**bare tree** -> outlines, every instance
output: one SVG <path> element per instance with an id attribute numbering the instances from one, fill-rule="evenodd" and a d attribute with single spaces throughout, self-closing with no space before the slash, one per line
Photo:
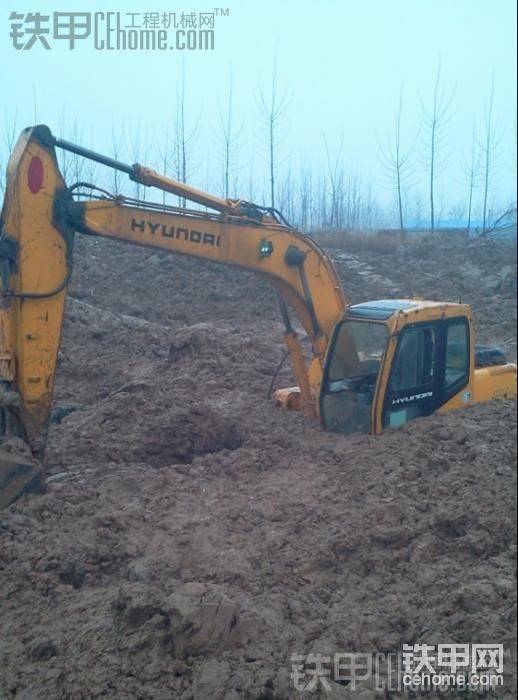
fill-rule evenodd
<path id="1" fill-rule="evenodd" d="M 346 228 L 353 230 L 358 230 L 363 204 L 363 199 L 361 182 L 358 173 L 355 171 L 349 175 L 347 189 L 346 220 Z"/>
<path id="2" fill-rule="evenodd" d="M 167 124 L 163 137 L 158 144 L 158 160 L 160 172 L 166 175 L 168 174 L 170 169 L 173 170 L 174 164 L 171 149 L 171 139 L 169 127 Z M 162 204 L 165 205 L 167 198 L 167 193 L 162 190 Z"/>
<path id="3" fill-rule="evenodd" d="M 3 149 L 5 152 L 5 166 L 2 162 L 0 165 L 1 172 L 0 183 L 0 188 L 3 193 L 5 191 L 6 165 L 14 148 L 16 142 L 18 115 L 16 110 L 13 116 L 8 116 L 7 112 L 4 109 L 3 120 Z"/>
<path id="4" fill-rule="evenodd" d="M 247 187 L 247 197 L 250 202 L 254 202 L 256 199 L 256 185 L 257 181 L 256 179 L 255 156 L 255 150 L 253 146 L 251 152 L 249 155 L 249 171 Z"/>
<path id="5" fill-rule="evenodd" d="M 302 164 L 299 180 L 299 208 L 298 225 L 301 230 L 312 230 L 314 226 L 313 213 L 313 182 L 311 172 L 311 168 Z"/>
<path id="6" fill-rule="evenodd" d="M 296 189 L 294 186 L 294 180 L 292 172 L 292 159 L 291 154 L 288 157 L 288 164 L 283 178 L 280 184 L 278 196 L 280 209 L 283 213 L 288 221 L 293 223 L 295 219 L 295 212 L 296 208 L 295 201 Z"/>
<path id="7" fill-rule="evenodd" d="M 359 223 L 359 228 L 362 230 L 371 230 L 379 227 L 380 223 L 382 220 L 381 212 L 377 202 L 373 194 L 373 189 L 372 184 L 369 183 L 363 207 L 362 206 L 361 217 Z"/>
<path id="8" fill-rule="evenodd" d="M 327 224 L 328 220 L 328 216 L 327 212 L 328 208 L 327 203 L 328 198 L 327 189 L 327 177 L 319 177 L 318 190 L 315 205 L 315 214 L 314 216 L 317 228 L 324 228 Z"/>
<path id="9" fill-rule="evenodd" d="M 488 199 L 493 171 L 497 157 L 498 138 L 495 127 L 493 114 L 495 81 L 493 73 L 488 101 L 487 102 L 485 112 L 485 132 L 483 138 L 479 143 L 483 165 L 483 210 L 482 233 L 483 235 L 488 227 Z"/>
<path id="10" fill-rule="evenodd" d="M 498 229 L 499 227 L 512 226 L 516 229 L 517 213 L 517 209 L 516 202 L 514 202 L 509 204 L 499 216 L 483 231 L 481 235 L 487 235 Z"/>
<path id="11" fill-rule="evenodd" d="M 73 160 L 72 159 L 73 154 L 63 149 L 59 149 L 57 156 L 60 164 L 60 170 L 66 183 L 70 180 Z M 63 103 L 61 110 L 59 121 L 59 131 L 62 138 L 68 138 L 68 125 L 69 121 L 65 106 Z"/>
<path id="12" fill-rule="evenodd" d="M 145 151 L 147 150 L 145 145 L 142 144 L 141 129 L 141 125 L 139 121 L 136 128 L 130 125 L 129 148 L 129 152 L 133 163 L 141 163 L 143 162 L 142 158 Z M 144 189 L 144 199 L 145 197 L 145 188 L 137 181 L 135 181 L 135 195 L 136 199 L 140 199 L 141 187 Z"/>
<path id="13" fill-rule="evenodd" d="M 380 163 L 385 172 L 388 187 L 396 193 L 397 207 L 400 231 L 404 232 L 405 228 L 404 217 L 405 208 L 404 199 L 404 190 L 414 169 L 411 160 L 413 146 L 404 148 L 402 142 L 403 85 L 401 86 L 398 107 L 395 116 L 392 132 L 387 134 L 386 147 L 379 145 L 378 156 Z"/>
<path id="14" fill-rule="evenodd" d="M 344 176 L 344 172 L 342 160 L 343 142 L 343 133 L 333 161 L 331 157 L 326 136 L 324 133 L 323 137 L 326 157 L 328 176 L 331 192 L 330 215 L 328 224 L 330 228 L 341 228 L 343 224 Z"/>
<path id="15" fill-rule="evenodd" d="M 111 154 L 114 160 L 119 160 L 121 155 L 122 149 L 121 137 L 119 135 L 119 131 L 112 124 L 111 133 Z M 120 183 L 121 179 L 120 173 L 116 168 L 111 169 L 113 179 L 111 187 L 114 195 L 117 196 L 121 194 L 121 187 Z"/>
<path id="16" fill-rule="evenodd" d="M 223 175 L 223 187 L 224 197 L 228 198 L 230 194 L 230 186 L 231 176 L 235 168 L 237 144 L 239 136 L 241 132 L 243 124 L 238 128 L 235 127 L 233 97 L 233 75 L 230 69 L 228 94 L 225 108 L 223 109 L 221 104 L 218 99 L 219 117 L 220 117 L 221 135 L 219 139 L 222 153 Z"/>
<path id="17" fill-rule="evenodd" d="M 270 193 L 270 206 L 274 209 L 276 201 L 276 194 L 275 176 L 278 165 L 278 156 L 277 149 L 283 139 L 282 131 L 283 121 L 289 101 L 286 91 L 279 93 L 277 78 L 277 53 L 275 51 L 270 94 L 266 97 L 261 89 L 260 92 L 260 104 L 267 131 L 268 162 Z"/>
<path id="18" fill-rule="evenodd" d="M 199 134 L 201 110 L 191 130 L 189 129 L 187 119 L 186 85 L 185 62 L 182 65 L 182 71 L 180 83 L 176 86 L 176 118 L 175 141 L 174 147 L 176 166 L 176 179 L 184 183 L 188 181 L 192 170 L 191 159 L 193 154 L 193 150 Z M 179 196 L 179 204 L 182 208 L 186 208 L 186 199 Z"/>
<path id="19" fill-rule="evenodd" d="M 423 200 L 421 194 L 417 194 L 414 198 L 413 214 L 413 218 L 415 219 L 417 225 L 419 226 L 423 223 L 424 217 L 424 212 L 423 214 L 424 206 Z"/>
<path id="20" fill-rule="evenodd" d="M 96 163 L 92 160 L 88 159 L 86 162 L 85 173 L 87 182 L 92 183 L 96 183 L 98 176 L 98 168 Z M 92 139 L 90 139 L 90 140 L 92 144 Z"/>
<path id="21" fill-rule="evenodd" d="M 421 100 L 421 105 L 425 127 L 426 140 L 425 144 L 427 152 L 426 158 L 429 172 L 430 231 L 434 232 L 436 224 L 435 205 L 435 187 L 436 181 L 446 165 L 446 158 L 442 155 L 441 150 L 444 145 L 444 134 L 445 128 L 452 115 L 450 111 L 455 91 L 453 89 L 449 94 L 441 85 L 441 64 L 439 63 L 436 74 L 433 92 L 431 108 L 426 108 Z"/>
<path id="22" fill-rule="evenodd" d="M 71 163 L 71 172 L 74 182 L 79 182 L 84 180 L 86 160 L 82 157 L 76 154 L 72 154 Z M 82 143 L 83 139 L 83 133 L 78 125 L 77 116 L 74 120 L 71 135 L 71 141 L 74 143 Z"/>
<path id="23" fill-rule="evenodd" d="M 480 152 L 477 146 L 476 127 L 474 119 L 472 127 L 472 138 L 470 159 L 465 167 L 467 175 L 469 192 L 468 197 L 467 217 L 466 230 L 466 235 L 469 236 L 471 227 L 474 191 L 478 184 L 478 179 L 480 159 Z"/>

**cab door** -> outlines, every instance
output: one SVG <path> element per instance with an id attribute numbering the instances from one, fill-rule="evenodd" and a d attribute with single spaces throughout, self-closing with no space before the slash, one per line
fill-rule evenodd
<path id="1" fill-rule="evenodd" d="M 338 325 L 334 333 L 326 361 L 320 399 L 320 411 L 323 427 L 327 430 L 346 434 L 360 432 L 367 433 L 371 432 L 371 420 L 372 406 L 376 391 L 380 366 L 385 353 L 388 331 L 384 323 L 376 321 L 347 319 Z"/>
<path id="2" fill-rule="evenodd" d="M 411 325 L 403 329 L 399 336 L 383 406 L 383 427 L 400 427 L 411 420 L 431 414 L 463 389 L 469 381 L 470 345 L 469 324 L 463 316 L 429 323 Z"/>
<path id="3" fill-rule="evenodd" d="M 439 356 L 439 334 L 438 324 L 417 324 L 405 328 L 400 335 L 391 371 L 384 404 L 383 426 L 395 428 L 400 427 L 409 421 L 433 413 L 436 404 Z"/>

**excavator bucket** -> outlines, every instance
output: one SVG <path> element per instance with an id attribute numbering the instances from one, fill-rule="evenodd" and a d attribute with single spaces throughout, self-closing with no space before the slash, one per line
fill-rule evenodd
<path id="1" fill-rule="evenodd" d="M 0 510 L 6 507 L 16 500 L 22 494 L 41 490 L 43 483 L 43 470 L 41 464 L 28 454 L 25 443 L 19 444 L 13 444 L 5 443 L 0 449 Z"/>
<path id="2" fill-rule="evenodd" d="M 0 508 L 7 506 L 23 493 L 37 489 L 42 481 L 41 461 L 43 457 L 50 413 L 52 393 L 67 289 L 72 259 L 73 231 L 69 230 L 61 213 L 60 204 L 69 196 L 56 160 L 53 137 L 47 127 L 39 126 L 22 132 L 8 164 L 4 202 L 0 216 Z"/>

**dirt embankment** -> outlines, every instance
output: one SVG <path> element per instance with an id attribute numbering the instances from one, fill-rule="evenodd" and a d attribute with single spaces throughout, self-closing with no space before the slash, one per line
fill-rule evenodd
<path id="1" fill-rule="evenodd" d="M 275 297 L 262 281 L 244 273 L 104 242 L 79 241 L 75 279 L 68 308 L 47 460 L 50 478 L 46 495 L 22 499 L 0 516 L 0 696 L 8 698 L 218 698 L 268 700 L 297 697 L 290 675 L 291 653 L 398 652 L 404 643 L 500 642 L 514 656 L 516 602 L 514 568 L 516 545 L 514 402 L 502 402 L 423 420 L 378 438 L 324 434 L 301 416 L 276 412 L 265 394 L 282 350 Z M 491 256 L 485 244 L 444 252 L 426 249 L 426 240 L 402 255 L 363 254 L 347 259 L 333 252 L 351 301 L 415 293 L 438 298 L 461 298 L 474 304 L 482 340 L 503 343 L 514 337 L 515 306 L 511 294 L 516 274 L 507 275 L 509 249 L 496 247 Z M 375 697 L 373 688 L 366 682 L 358 692 L 333 683 L 334 697 Z M 506 662 L 506 686 L 492 697 L 514 698 L 511 657 Z"/>
<path id="2" fill-rule="evenodd" d="M 366 250 L 359 254 L 335 249 L 331 251 L 343 280 L 345 289 L 352 303 L 377 298 L 418 296 L 435 300 L 462 301 L 470 304 L 474 310 L 479 342 L 498 344 L 516 358 L 516 247 L 506 243 L 482 239 L 467 241 L 455 237 L 451 239 L 441 236 L 424 236 L 407 246 L 403 246 L 392 253 L 378 253 Z"/>

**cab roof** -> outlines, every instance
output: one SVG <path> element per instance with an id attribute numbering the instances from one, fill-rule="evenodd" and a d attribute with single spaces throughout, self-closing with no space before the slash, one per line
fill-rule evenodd
<path id="1" fill-rule="evenodd" d="M 397 312 L 407 312 L 413 310 L 428 308 L 460 306 L 460 304 L 417 299 L 392 299 L 388 300 L 376 300 L 352 305 L 347 309 L 346 318 L 358 318 L 384 321 L 388 319 Z"/>

